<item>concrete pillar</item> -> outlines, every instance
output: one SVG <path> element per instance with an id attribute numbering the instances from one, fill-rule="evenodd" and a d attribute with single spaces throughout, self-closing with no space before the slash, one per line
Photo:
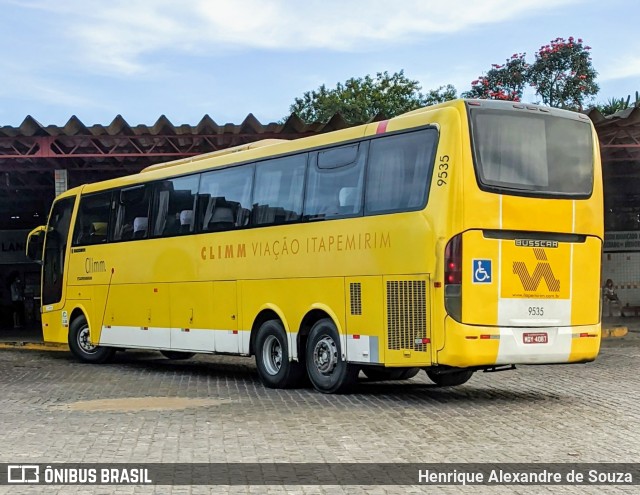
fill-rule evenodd
<path id="1" fill-rule="evenodd" d="M 54 171 L 55 190 L 55 195 L 57 196 L 64 192 L 68 189 L 68 177 L 67 170 L 62 169 Z"/>

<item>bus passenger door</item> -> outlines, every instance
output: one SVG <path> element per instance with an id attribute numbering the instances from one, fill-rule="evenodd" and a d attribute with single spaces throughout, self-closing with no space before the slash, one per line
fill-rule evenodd
<path id="1" fill-rule="evenodd" d="M 171 349 L 189 351 L 215 351 L 215 333 L 209 326 L 212 319 L 212 313 L 211 302 L 213 294 L 212 282 L 195 282 L 193 283 L 180 283 L 170 284 L 171 298 Z"/>
<path id="2" fill-rule="evenodd" d="M 213 282 L 213 297 L 210 302 L 212 309 L 212 327 L 215 331 L 215 351 L 225 353 L 240 353 L 240 336 L 238 330 L 237 301 L 237 281 L 221 281 L 219 282 Z"/>

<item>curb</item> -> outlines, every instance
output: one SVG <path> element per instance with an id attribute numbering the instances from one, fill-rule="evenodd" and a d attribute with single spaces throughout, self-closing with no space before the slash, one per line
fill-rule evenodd
<path id="1" fill-rule="evenodd" d="M 43 343 L 25 342 L 15 341 L 13 342 L 0 342 L 0 350 L 23 350 L 46 351 L 57 351 L 67 352 L 70 350 L 66 344 L 48 343 Z"/>
<path id="2" fill-rule="evenodd" d="M 601 333 L 603 339 L 616 338 L 620 338 L 626 336 L 628 332 L 628 328 L 625 326 L 617 326 L 619 327 L 602 328 Z"/>

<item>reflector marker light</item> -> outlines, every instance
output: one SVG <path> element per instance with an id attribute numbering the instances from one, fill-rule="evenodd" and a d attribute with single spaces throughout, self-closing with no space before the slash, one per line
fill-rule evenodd
<path id="1" fill-rule="evenodd" d="M 500 335 L 493 335 L 485 334 L 481 334 L 480 337 L 480 339 L 486 340 L 493 339 L 500 339 Z"/>
<path id="2" fill-rule="evenodd" d="M 386 120 L 379 122 L 377 127 L 376 134 L 382 134 L 386 132 L 389 121 L 390 120 Z"/>
<path id="3" fill-rule="evenodd" d="M 576 338 L 582 338 L 597 337 L 597 334 L 588 333 L 586 332 L 582 332 L 584 333 L 574 334 L 573 333 L 573 337 Z"/>
<path id="4" fill-rule="evenodd" d="M 428 344 L 430 343 L 430 339 L 428 338 L 417 338 L 419 339 L 415 339 L 415 344 Z"/>

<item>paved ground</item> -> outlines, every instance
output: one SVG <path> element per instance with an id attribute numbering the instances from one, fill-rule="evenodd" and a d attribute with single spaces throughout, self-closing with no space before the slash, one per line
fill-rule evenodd
<path id="1" fill-rule="evenodd" d="M 262 388 L 250 359 L 204 356 L 185 362 L 172 362 L 155 353 L 121 353 L 114 364 L 98 366 L 76 363 L 67 352 L 0 350 L 0 462 L 479 462 L 640 462 L 640 333 L 631 332 L 627 337 L 604 341 L 600 359 L 588 365 L 523 367 L 514 372 L 476 374 L 468 384 L 454 389 L 436 389 L 422 373 L 408 382 L 362 383 L 353 395 L 327 396 L 309 390 L 279 391 Z M 426 487 L 337 487 L 333 486 L 247 487 L 213 487 L 212 493 L 358 493 L 374 495 L 381 493 L 424 493 Z M 446 487 L 427 490 L 431 493 L 637 493 L 638 487 L 543 487 L 520 488 L 508 487 Z M 65 487 L 57 489 L 61 493 L 209 493 L 208 487 L 104 487 Z M 42 488 L 21 489 L 0 487 L 0 493 L 40 493 Z"/>

